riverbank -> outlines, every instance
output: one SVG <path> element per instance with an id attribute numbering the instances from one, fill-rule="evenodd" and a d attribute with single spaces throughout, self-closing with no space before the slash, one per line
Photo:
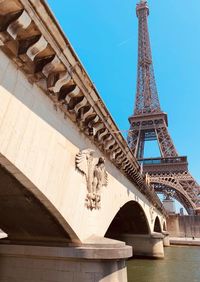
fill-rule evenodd
<path id="1" fill-rule="evenodd" d="M 178 237 L 170 237 L 169 242 L 170 240 L 170 245 L 191 246 L 200 246 L 200 238 L 188 238 L 182 237 L 184 238 Z"/>

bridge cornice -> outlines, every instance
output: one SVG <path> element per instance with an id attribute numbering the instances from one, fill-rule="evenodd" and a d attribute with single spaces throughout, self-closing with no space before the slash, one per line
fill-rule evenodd
<path id="1" fill-rule="evenodd" d="M 64 118 L 68 118 L 74 122 L 82 133 L 84 133 L 92 142 L 96 144 L 101 151 L 106 154 L 113 164 L 132 182 L 136 184 L 137 189 L 144 194 L 155 207 L 164 212 L 162 205 L 155 193 L 146 185 L 140 173 L 140 167 L 130 150 L 126 142 L 109 113 L 106 107 L 80 61 L 53 15 L 44 0 L 10 0 L 8 5 L 8 0 L 0 0 L 0 14 L 5 17 L 5 21 L 0 22 L 0 47 L 14 62 L 25 74 L 30 82 L 38 85 L 51 100 L 56 110 L 59 110 L 64 113 Z"/>

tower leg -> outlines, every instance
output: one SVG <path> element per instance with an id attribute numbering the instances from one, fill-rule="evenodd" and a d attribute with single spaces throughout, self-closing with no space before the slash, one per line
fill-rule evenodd
<path id="1" fill-rule="evenodd" d="M 177 157 L 178 155 L 177 151 L 176 150 L 172 140 L 170 136 L 166 124 L 164 127 L 158 128 L 156 130 L 157 138 L 161 153 L 163 158 L 170 157 Z"/>

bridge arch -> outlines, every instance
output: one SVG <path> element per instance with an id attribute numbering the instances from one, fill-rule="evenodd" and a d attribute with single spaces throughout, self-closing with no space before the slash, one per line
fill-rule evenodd
<path id="1" fill-rule="evenodd" d="M 154 223 L 154 232 L 156 232 L 161 233 L 162 231 L 162 229 L 160 221 L 158 216 L 157 216 Z"/>
<path id="2" fill-rule="evenodd" d="M 143 209 L 139 203 L 135 201 L 131 200 L 126 203 L 120 208 L 115 216 L 112 221 L 106 232 L 105 237 L 115 239 L 120 239 L 120 236 L 124 234 L 140 234 L 144 235 L 146 234 L 150 234 L 150 229 L 148 221 L 145 213 Z"/>
<path id="3" fill-rule="evenodd" d="M 15 166 L 0 154 L 0 177 L 1 181 L 0 186 L 0 227 L 4 232 L 8 234 L 8 239 L 12 242 L 20 242 L 27 243 L 34 242 L 59 244 L 66 244 L 70 242 L 74 242 L 79 243 L 80 241 L 78 237 L 67 222 L 57 210 L 38 188 Z"/>

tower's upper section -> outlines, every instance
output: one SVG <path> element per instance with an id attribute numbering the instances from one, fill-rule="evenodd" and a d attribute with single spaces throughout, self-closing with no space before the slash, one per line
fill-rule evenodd
<path id="1" fill-rule="evenodd" d="M 149 114 L 159 112 L 161 112 L 157 91 L 153 67 L 151 51 L 149 35 L 148 28 L 148 23 L 147 19 L 149 14 L 149 9 L 146 0 L 141 0 L 137 5 L 136 9 L 136 13 L 139 21 L 138 28 L 138 58 L 137 81 L 137 85 L 135 106 L 134 115 Z"/>

